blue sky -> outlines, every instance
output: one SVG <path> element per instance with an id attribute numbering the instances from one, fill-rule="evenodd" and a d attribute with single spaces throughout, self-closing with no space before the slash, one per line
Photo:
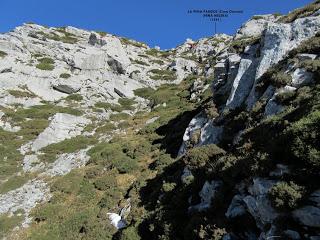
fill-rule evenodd
<path id="1" fill-rule="evenodd" d="M 217 24 L 217 32 L 222 33 L 233 34 L 240 25 L 254 14 L 276 13 L 274 12 L 284 13 L 313 1 L 310 0 L 156 0 L 68 0 L 1 0 L 0 32 L 5 32 L 9 31 L 25 22 L 33 22 L 44 25 L 51 26 L 66 26 L 68 25 L 91 30 L 99 30 L 114 34 L 131 38 L 144 42 L 153 47 L 157 45 L 163 48 L 171 48 L 183 42 L 187 38 L 197 39 L 214 34 L 214 23 L 203 18 L 199 15 L 187 14 L 188 9 L 244 10 L 243 14 L 234 15 Z"/>

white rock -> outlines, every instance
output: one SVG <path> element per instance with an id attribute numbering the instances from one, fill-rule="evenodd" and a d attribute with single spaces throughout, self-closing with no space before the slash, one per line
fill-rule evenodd
<path id="1" fill-rule="evenodd" d="M 88 162 L 89 158 L 90 157 L 86 155 L 87 149 L 83 149 L 85 150 L 80 150 L 79 152 L 73 153 L 68 153 L 60 155 L 56 161 L 52 164 L 51 165 L 45 173 L 51 176 L 53 176 L 64 175 L 68 173 L 72 170 L 83 166 Z"/>
<path id="2" fill-rule="evenodd" d="M 315 17 L 298 18 L 293 23 L 269 23 L 266 28 L 264 32 L 262 46 L 260 53 L 261 58 L 256 70 L 255 77 L 255 83 L 246 102 L 249 110 L 251 109 L 257 100 L 257 93 L 255 88 L 257 79 L 258 79 L 273 65 L 277 63 L 285 57 L 288 52 L 299 45 L 302 41 L 311 37 L 315 35 L 319 31 L 320 27 L 320 17 Z"/>
<path id="3" fill-rule="evenodd" d="M 125 220 L 122 219 L 121 216 L 115 213 L 107 213 L 109 217 L 109 219 L 111 222 L 111 223 L 115 228 L 120 229 L 125 228 L 127 224 L 126 224 Z"/>
<path id="4" fill-rule="evenodd" d="M 38 151 L 42 148 L 54 143 L 57 143 L 66 139 L 69 139 L 78 135 L 80 135 L 84 127 L 91 122 L 91 121 L 83 117 L 76 116 L 62 113 L 58 113 L 54 115 L 54 116 L 50 124 L 36 139 L 33 143 L 31 150 L 34 151 Z"/>
<path id="5" fill-rule="evenodd" d="M 0 195 L 0 214 L 9 213 L 13 213 L 19 210 L 23 210 L 25 213 L 25 219 L 22 226 L 27 226 L 31 222 L 31 218 L 29 216 L 30 211 L 38 204 L 48 200 L 51 196 L 49 190 L 46 183 L 41 180 L 36 180 L 36 179 L 28 182 L 20 188 L 16 189 L 4 194 Z"/>

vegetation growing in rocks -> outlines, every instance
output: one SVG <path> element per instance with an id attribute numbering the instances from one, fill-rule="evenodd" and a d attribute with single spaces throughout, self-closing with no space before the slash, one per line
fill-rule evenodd
<path id="1" fill-rule="evenodd" d="M 143 61 L 139 60 L 134 60 L 133 62 L 140 65 L 147 66 L 151 66 L 149 64 Z"/>
<path id="2" fill-rule="evenodd" d="M 39 70 L 43 70 L 52 71 L 54 68 L 54 60 L 51 58 L 45 57 L 43 58 L 39 58 L 38 61 L 38 65 L 37 63 L 36 68 L 41 69 Z"/>
<path id="3" fill-rule="evenodd" d="M 87 148 L 88 146 L 93 145 L 97 142 L 96 139 L 91 137 L 78 136 L 70 139 L 67 139 L 58 143 L 51 144 L 40 150 L 45 154 L 40 156 L 41 160 L 45 162 L 52 162 L 56 159 L 59 154 L 76 152 L 76 151 Z"/>
<path id="4" fill-rule="evenodd" d="M 61 75 L 60 73 L 60 78 L 62 78 L 67 79 L 71 77 L 72 76 L 68 73 L 62 73 Z"/>
<path id="5" fill-rule="evenodd" d="M 320 1 L 318 0 L 317 0 L 301 8 L 295 10 L 284 16 L 279 19 L 280 22 L 289 23 L 290 23 L 297 19 L 298 18 L 306 17 L 311 15 L 317 11 L 320 7 Z"/>
<path id="6" fill-rule="evenodd" d="M 165 58 L 169 57 L 172 53 L 169 51 L 162 51 L 152 48 L 154 49 L 150 49 L 145 52 L 147 55 L 155 57 L 161 57 Z"/>
<path id="7" fill-rule="evenodd" d="M 269 190 L 269 195 L 273 205 L 277 208 L 281 210 L 285 210 L 297 208 L 297 207 L 299 203 L 303 197 L 304 193 L 304 188 L 292 182 L 287 183 L 285 182 L 279 182 Z"/>
<path id="8" fill-rule="evenodd" d="M 7 53 L 3 51 L 0 50 L 0 58 L 5 58 L 3 57 L 7 56 Z"/>
<path id="9" fill-rule="evenodd" d="M 17 212 L 16 214 L 13 214 L 13 216 L 5 215 L 1 215 L 0 218 L 0 238 L 2 238 L 6 237 L 8 233 L 9 233 L 17 226 L 22 223 L 23 219 L 23 215 L 21 213 Z"/>
<path id="10" fill-rule="evenodd" d="M 79 102 L 83 100 L 83 96 L 80 94 L 71 94 L 67 96 L 66 99 L 69 100 L 75 101 Z"/>
<path id="11" fill-rule="evenodd" d="M 33 93 L 28 91 L 14 90 L 9 90 L 9 92 L 8 90 L 9 94 L 17 98 L 33 98 L 37 96 Z"/>
<path id="12" fill-rule="evenodd" d="M 122 44 L 125 45 L 130 45 L 140 48 L 146 48 L 146 45 L 143 43 L 139 42 L 126 38 L 123 37 L 120 39 Z"/>
<path id="13" fill-rule="evenodd" d="M 54 32 L 46 33 L 41 31 L 37 32 L 37 34 L 44 37 L 44 38 L 56 41 L 60 41 L 64 43 L 74 44 L 78 42 L 78 40 L 75 35 L 70 33 L 65 30 L 67 29 L 63 27 L 55 29 L 62 35 L 58 35 L 58 34 Z"/>
<path id="14" fill-rule="evenodd" d="M 246 47 L 250 45 L 254 45 L 259 43 L 260 42 L 260 38 L 258 37 L 244 37 L 246 38 L 242 38 L 232 41 L 232 42 L 230 46 L 230 51 L 232 51 L 236 53 L 243 53 Z"/>
<path id="15" fill-rule="evenodd" d="M 151 79 L 156 80 L 175 80 L 177 78 L 176 73 L 170 70 L 163 70 L 157 69 L 153 69 L 149 71 L 152 75 L 150 77 Z"/>

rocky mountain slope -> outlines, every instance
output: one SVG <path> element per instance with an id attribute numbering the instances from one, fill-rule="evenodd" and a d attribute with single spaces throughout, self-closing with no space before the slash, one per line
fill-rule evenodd
<path id="1" fill-rule="evenodd" d="M 320 21 L 319 0 L 305 7 L 294 11 L 285 16 L 271 15 L 255 16 L 243 25 L 234 36 L 221 34 L 193 42 L 189 40 L 174 49 L 163 51 L 132 40 L 100 32 L 80 30 L 72 27 L 50 28 L 29 23 L 0 36 L 0 237 L 6 239 L 246 239 L 320 239 L 320 219 L 319 150 L 320 97 L 319 92 L 320 70 Z"/>

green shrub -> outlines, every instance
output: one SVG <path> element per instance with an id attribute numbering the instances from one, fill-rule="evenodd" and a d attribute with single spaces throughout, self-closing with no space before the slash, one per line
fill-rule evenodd
<path id="1" fill-rule="evenodd" d="M 133 62 L 140 65 L 147 66 L 151 66 L 149 64 L 143 61 L 139 60 L 134 60 Z"/>
<path id="2" fill-rule="evenodd" d="M 60 78 L 62 78 L 67 79 L 71 77 L 72 76 L 68 73 L 62 73 L 61 75 L 60 73 Z"/>
<path id="3" fill-rule="evenodd" d="M 141 48 L 142 46 L 142 48 L 146 48 L 146 45 L 143 43 L 128 39 L 129 38 L 124 38 L 124 37 L 120 39 L 121 43 L 124 45 L 130 45 Z"/>
<path id="4" fill-rule="evenodd" d="M 164 61 L 156 59 L 154 60 L 150 60 L 150 62 L 155 64 L 164 65 Z"/>
<path id="5" fill-rule="evenodd" d="M 125 154 L 120 144 L 114 143 L 105 144 L 107 143 L 101 143 L 89 150 L 89 154 L 91 158 L 89 162 L 95 164 L 103 166 L 110 169 L 115 168 L 121 173 L 126 173 L 131 172 L 137 169 L 137 162 Z"/>
<path id="6" fill-rule="evenodd" d="M 120 240 L 139 240 L 141 239 L 138 233 L 136 228 L 132 226 L 125 228 L 121 233 L 119 239 Z"/>
<path id="7" fill-rule="evenodd" d="M 190 169 L 190 170 L 194 169 L 198 169 L 203 167 L 211 160 L 216 160 L 216 158 L 220 157 L 225 154 L 225 151 L 214 144 L 210 144 L 210 145 L 201 146 L 199 147 L 195 147 L 189 150 L 185 155 L 183 159 Z"/>
<path id="8" fill-rule="evenodd" d="M 105 102 L 97 102 L 95 105 L 95 107 L 100 108 L 107 110 L 111 110 L 113 111 L 120 112 L 124 110 L 126 110 L 126 108 L 119 104 L 113 104 Z"/>
<path id="9" fill-rule="evenodd" d="M 151 69 L 153 70 L 148 71 L 154 75 L 150 76 L 150 78 L 154 80 L 175 80 L 177 77 L 175 72 L 170 70 L 165 70 L 155 69 Z"/>
<path id="10" fill-rule="evenodd" d="M 0 58 L 5 58 L 3 57 L 7 56 L 7 53 L 3 51 L 0 50 Z"/>
<path id="11" fill-rule="evenodd" d="M 96 31 L 101 37 L 104 37 L 108 34 L 106 32 L 102 31 Z"/>
<path id="12" fill-rule="evenodd" d="M 115 188 L 117 185 L 116 179 L 114 175 L 105 174 L 104 176 L 100 177 L 95 180 L 94 185 L 97 189 L 103 191 Z"/>
<path id="13" fill-rule="evenodd" d="M 66 100 L 78 101 L 82 101 L 83 100 L 83 96 L 80 94 L 70 94 L 72 95 L 68 95 L 66 98 Z"/>
<path id="14" fill-rule="evenodd" d="M 165 192 L 169 192 L 173 190 L 176 186 L 176 183 L 164 183 L 162 186 L 162 190 Z"/>
<path id="15" fill-rule="evenodd" d="M 27 91 L 13 90 L 9 90 L 9 92 L 8 90 L 9 94 L 17 98 L 33 98 L 37 96 L 31 92 Z"/>
<path id="16" fill-rule="evenodd" d="M 218 110 L 215 105 L 213 101 L 210 101 L 209 103 L 205 105 L 205 112 L 206 116 L 210 119 L 214 119 L 218 117 L 219 115 Z"/>
<path id="17" fill-rule="evenodd" d="M 278 103 L 282 104 L 286 104 L 287 103 L 291 100 L 296 96 L 296 92 L 294 91 L 291 91 L 287 92 L 283 92 L 276 95 L 275 99 Z"/>
<path id="18" fill-rule="evenodd" d="M 161 154 L 158 158 L 153 165 L 156 170 L 160 171 L 164 168 L 168 166 L 175 161 L 173 160 L 175 159 L 171 158 L 170 154 Z"/>
<path id="19" fill-rule="evenodd" d="M 97 133 L 108 133 L 116 129 L 115 125 L 112 123 L 108 122 L 104 124 L 103 125 L 98 127 L 96 130 Z"/>
<path id="20" fill-rule="evenodd" d="M 290 23 L 297 19 L 298 18 L 309 16 L 313 14 L 315 12 L 320 8 L 320 2 L 318 1 L 314 1 L 314 2 L 307 5 L 301 8 L 295 10 L 291 12 L 287 15 L 280 18 L 279 21 L 282 22 L 286 23 Z"/>
<path id="21" fill-rule="evenodd" d="M 316 60 L 305 60 L 300 63 L 299 64 L 300 67 L 302 67 L 307 70 L 307 71 L 316 73 L 320 71 L 320 60 L 318 59 L 314 59 Z"/>
<path id="22" fill-rule="evenodd" d="M 320 127 L 320 111 L 317 110 L 295 122 L 289 127 L 285 130 L 284 135 L 287 140 L 287 145 L 290 149 L 291 154 L 292 153 L 293 157 L 297 159 L 302 163 L 311 167 L 316 167 L 318 170 L 320 166 L 320 153 L 318 145 L 318 140 L 320 137 L 319 131 Z"/>
<path id="23" fill-rule="evenodd" d="M 51 144 L 42 149 L 42 152 L 46 154 L 40 156 L 41 159 L 47 162 L 51 162 L 55 160 L 57 156 L 57 155 L 65 153 L 71 153 L 79 150 L 88 147 L 88 146 L 96 143 L 96 139 L 85 136 L 78 136 L 73 138 L 64 140 L 62 142 Z"/>
<path id="24" fill-rule="evenodd" d="M 64 42 L 65 43 L 74 44 L 78 42 L 78 40 L 75 35 L 67 32 L 65 28 L 57 28 L 57 31 L 63 34 L 63 36 L 59 36 L 59 35 L 53 32 L 49 33 L 45 33 L 41 31 L 37 32 L 38 35 L 41 35 L 46 38 L 51 40 Z"/>
<path id="25" fill-rule="evenodd" d="M 253 45 L 259 43 L 260 39 L 260 37 L 245 37 L 243 38 L 242 38 L 232 41 L 232 43 L 229 48 L 230 50 L 230 51 L 238 53 L 243 53 L 246 47 L 250 45 Z"/>
<path id="26" fill-rule="evenodd" d="M 147 88 L 141 88 L 134 90 L 135 95 L 136 95 L 143 98 L 148 99 L 149 99 L 151 95 L 155 92 L 155 90 L 149 87 L 145 87 Z"/>
<path id="27" fill-rule="evenodd" d="M 66 113 L 77 116 L 83 115 L 81 111 L 77 109 L 67 107 L 63 107 L 51 104 L 46 104 L 44 105 L 39 105 L 33 106 L 29 108 L 19 108 L 15 110 L 17 111 L 8 111 L 6 112 L 6 116 L 10 117 L 14 122 L 21 122 L 25 121 L 26 118 L 35 119 L 44 119 L 46 120 L 51 116 L 57 113 Z"/>
<path id="28" fill-rule="evenodd" d="M 4 214 L 0 216 L 0 238 L 2 239 L 6 239 L 7 235 L 8 234 L 16 227 L 20 225 L 22 222 L 24 218 L 23 214 L 22 216 L 13 215 L 13 216 L 4 215 Z"/>
<path id="29" fill-rule="evenodd" d="M 113 121 L 127 120 L 128 119 L 131 117 L 129 114 L 125 113 L 116 113 L 118 114 L 114 114 L 110 115 L 110 120 Z"/>
<path id="30" fill-rule="evenodd" d="M 260 15 L 256 15 L 251 18 L 254 20 L 264 19 L 264 17 Z"/>
<path id="31" fill-rule="evenodd" d="M 269 196 L 273 206 L 280 210 L 285 210 L 294 209 L 296 208 L 303 197 L 304 193 L 304 188 L 292 182 L 286 183 L 288 182 L 280 182 L 275 185 L 269 190 Z"/>
<path id="32" fill-rule="evenodd" d="M 124 98 L 120 98 L 119 97 L 118 102 L 121 106 L 123 110 L 132 110 L 134 109 L 132 105 L 136 103 L 134 100 L 135 99 Z"/>
<path id="33" fill-rule="evenodd" d="M 36 66 L 36 68 L 40 69 L 41 70 L 45 70 L 52 71 L 54 68 L 54 60 L 50 58 L 46 57 L 38 59 L 38 63 L 39 62 Z"/>

